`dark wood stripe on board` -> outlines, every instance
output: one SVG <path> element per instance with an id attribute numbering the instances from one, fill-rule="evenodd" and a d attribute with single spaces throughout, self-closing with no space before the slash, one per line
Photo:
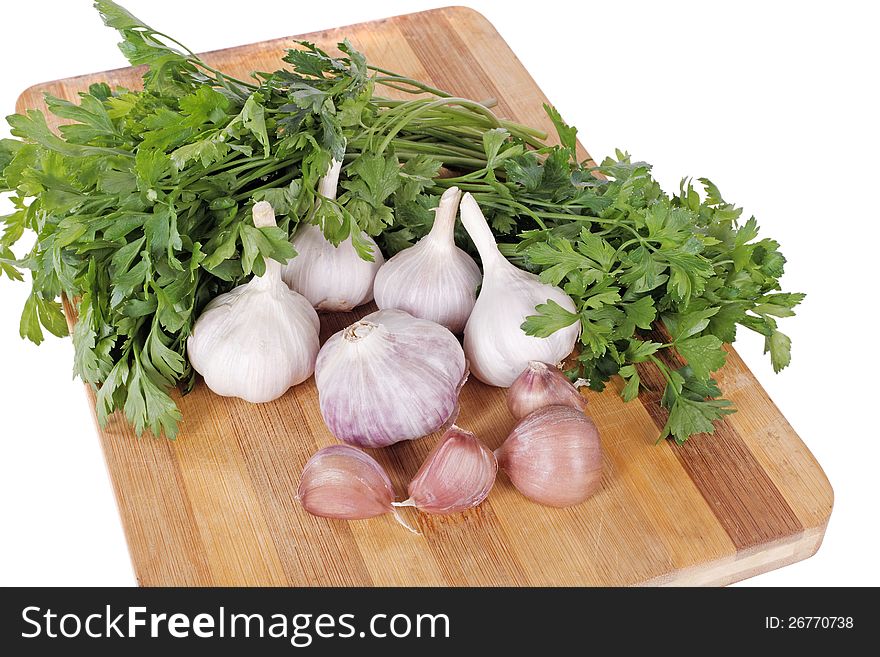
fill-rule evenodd
<path id="1" fill-rule="evenodd" d="M 714 434 L 697 434 L 682 445 L 670 444 L 680 462 L 739 551 L 803 531 L 802 524 L 785 499 L 729 421 L 723 419 L 717 422 Z M 664 428 L 669 412 L 659 404 L 666 382 L 657 368 L 649 364 L 639 364 L 638 370 L 644 389 L 639 399 L 659 429 Z M 662 356 L 665 364 L 678 369 L 684 363 L 664 349 Z M 662 343 L 669 342 L 669 336 L 656 330 L 648 335 L 649 339 Z"/>

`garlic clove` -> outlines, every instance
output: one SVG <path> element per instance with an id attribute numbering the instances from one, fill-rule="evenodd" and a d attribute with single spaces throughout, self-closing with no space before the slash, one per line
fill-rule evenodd
<path id="1" fill-rule="evenodd" d="M 309 223 L 303 223 L 296 230 L 291 240 L 298 254 L 283 267 L 282 278 L 291 289 L 301 294 L 319 311 L 349 311 L 373 299 L 373 284 L 376 274 L 385 261 L 375 240 L 364 232 L 360 233 L 361 239 L 369 244 L 373 261 L 362 260 L 354 246 L 350 235 L 336 247 L 326 239 L 320 227 Z M 337 186 L 342 166 L 342 161 L 333 160 L 327 174 L 319 181 L 318 190 L 320 196 L 332 200 L 336 198 Z"/>
<path id="2" fill-rule="evenodd" d="M 538 361 L 531 361 L 526 368 L 509 387 L 506 394 L 507 405 L 514 418 L 518 420 L 543 407 L 554 405 L 564 405 L 585 412 L 587 407 L 587 401 L 558 368 Z"/>
<path id="3" fill-rule="evenodd" d="M 498 465 L 494 454 L 479 441 L 474 434 L 453 425 L 444 435 L 429 455 L 408 487 L 409 499 L 398 506 L 413 506 L 425 512 L 435 514 L 447 514 L 460 512 L 478 505 L 487 497 L 495 481 Z"/>
<path id="4" fill-rule="evenodd" d="M 303 469 L 298 490 L 297 499 L 307 512 L 313 515 L 330 518 L 347 519 L 366 519 L 393 512 L 394 491 L 390 479 L 377 461 L 362 451 L 347 445 L 333 445 L 320 450 L 311 457 Z"/>
<path id="5" fill-rule="evenodd" d="M 580 324 L 576 322 L 545 337 L 528 336 L 521 327 L 526 317 L 537 314 L 536 306 L 552 300 L 571 313 L 577 312 L 574 303 L 562 289 L 544 283 L 535 275 L 517 268 L 506 259 L 498 249 L 492 232 L 477 203 L 470 194 L 465 194 L 460 205 L 462 223 L 478 249 L 483 264 L 484 274 L 481 290 L 464 332 L 464 348 L 473 374 L 486 384 L 503 387 L 510 386 L 531 361 L 558 363 L 571 353 L 580 331 Z"/>
<path id="6" fill-rule="evenodd" d="M 467 366 L 461 346 L 451 332 L 434 322 L 415 318 L 400 310 L 380 310 L 367 316 L 329 338 L 318 355 L 315 376 L 322 416 L 333 435 L 347 443 L 361 447 L 382 447 L 404 440 L 419 438 L 440 429 L 456 411 L 460 386 L 467 373 Z"/>
<path id="7" fill-rule="evenodd" d="M 454 244 L 454 232 L 461 191 L 456 187 L 450 187 L 441 196 L 430 233 L 411 247 L 397 253 L 379 269 L 374 282 L 375 301 L 380 309 L 393 308 L 403 310 L 416 317 L 430 320 L 442 325 L 454 333 L 462 333 L 476 300 L 476 292 L 481 280 L 480 269 L 469 255 Z"/>
<path id="8" fill-rule="evenodd" d="M 547 406 L 532 413 L 519 421 L 501 447 L 495 452 L 500 468 L 504 470 L 516 488 L 529 499 L 548 506 L 565 507 L 579 504 L 591 496 L 601 485 L 602 454 L 598 431 L 592 420 L 579 411 L 567 406 Z"/>
<path id="9" fill-rule="evenodd" d="M 266 260 L 266 273 L 215 298 L 206 305 L 194 326 L 187 343 L 187 354 L 190 362 L 211 390 L 219 395 L 238 397 L 253 403 L 268 402 L 279 397 L 291 387 L 309 378 L 314 370 L 319 344 L 319 320 L 313 308 L 303 297 L 285 286 L 280 277 L 281 264 L 273 260 Z M 259 227 L 275 225 L 274 213 L 267 202 L 259 202 L 253 208 L 254 223 Z"/>

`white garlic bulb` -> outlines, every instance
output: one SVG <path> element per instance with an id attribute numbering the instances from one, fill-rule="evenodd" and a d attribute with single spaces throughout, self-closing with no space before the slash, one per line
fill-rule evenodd
<path id="1" fill-rule="evenodd" d="M 374 284 L 375 301 L 380 309 L 393 308 L 403 310 L 416 317 L 430 320 L 442 325 L 454 333 L 462 332 L 476 301 L 476 291 L 481 279 L 479 267 L 469 255 L 454 244 L 454 229 L 461 193 L 457 187 L 452 187 L 443 192 L 430 233 L 413 246 L 400 252 L 390 259 L 377 273 Z"/>
<path id="2" fill-rule="evenodd" d="M 281 264 L 267 258 L 265 273 L 209 302 L 196 322 L 187 343 L 187 353 L 192 366 L 204 379 L 209 388 L 218 395 L 239 397 L 251 402 L 266 402 L 278 398 L 291 387 L 307 379 L 313 373 L 319 346 L 319 321 L 316 313 L 305 298 L 289 289 L 281 280 Z M 259 227 L 275 225 L 274 211 L 264 200 L 253 207 L 254 224 Z"/>
<path id="3" fill-rule="evenodd" d="M 419 438 L 433 432 L 454 421 L 458 411 L 458 393 L 468 373 L 463 351 L 456 337 L 445 328 L 431 321 L 415 318 L 401 310 L 380 310 L 369 315 L 330 337 L 321 349 L 316 363 L 315 376 L 322 416 L 333 435 L 344 442 L 361 447 L 382 447 L 404 440 Z"/>
<path id="4" fill-rule="evenodd" d="M 351 235 L 336 247 L 326 239 L 320 227 L 309 223 L 305 223 L 299 226 L 291 240 L 298 254 L 283 267 L 282 278 L 291 289 L 301 294 L 319 311 L 348 311 L 373 299 L 373 283 L 377 272 L 384 262 L 382 254 L 374 240 L 364 232 L 360 235 L 371 246 L 373 262 L 362 259 L 353 246 Z M 330 199 L 335 199 L 342 161 L 334 160 L 327 174 L 319 183 L 318 191 L 321 196 Z"/>
<path id="5" fill-rule="evenodd" d="M 509 262 L 498 249 L 490 228 L 476 201 L 468 192 L 461 201 L 461 220 L 479 252 L 483 265 L 483 281 L 479 296 L 464 331 L 464 347 L 471 369 L 476 377 L 487 384 L 502 387 L 510 386 L 531 361 L 557 364 L 572 352 L 580 330 L 578 322 L 557 331 L 545 338 L 526 335 L 521 326 L 527 317 L 536 314 L 536 306 L 551 300 L 572 313 L 576 311 L 573 301 L 562 289 L 541 282 L 538 276 L 519 269 Z"/>

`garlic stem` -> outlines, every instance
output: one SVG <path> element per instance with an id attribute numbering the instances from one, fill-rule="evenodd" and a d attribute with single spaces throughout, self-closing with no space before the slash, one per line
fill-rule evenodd
<path id="1" fill-rule="evenodd" d="M 372 332 L 380 327 L 376 324 L 361 320 L 343 329 L 343 339 L 349 342 L 356 343 L 366 338 L 372 334 Z"/>
<path id="2" fill-rule="evenodd" d="M 428 235 L 435 245 L 454 247 L 454 227 L 461 197 L 461 190 L 457 187 L 450 187 L 442 193 L 438 206 L 435 210 L 435 216 L 433 226 Z"/>
<path id="3" fill-rule="evenodd" d="M 254 283 L 255 287 L 264 288 L 273 286 L 276 282 L 281 280 L 282 264 L 271 258 L 264 258 L 265 266 L 265 273 L 261 276 L 254 276 Z M 277 226 L 275 213 L 270 203 L 266 201 L 260 201 L 255 203 L 252 210 L 253 222 L 257 228 L 269 227 L 273 227 Z"/>
<path id="4" fill-rule="evenodd" d="M 464 194 L 460 204 L 461 221 L 475 245 L 482 261 L 484 272 L 484 280 L 486 280 L 485 273 L 489 270 L 494 268 L 503 262 L 509 264 L 498 248 L 493 234 L 479 206 L 473 197 L 469 192 Z"/>
<path id="5" fill-rule="evenodd" d="M 252 212 L 254 225 L 259 228 L 266 227 L 272 227 L 276 226 L 276 219 L 274 211 L 271 205 L 266 201 L 260 201 L 254 204 Z"/>
<path id="6" fill-rule="evenodd" d="M 415 508 L 415 503 L 411 498 L 401 502 L 392 502 L 392 513 L 396 521 L 411 532 L 417 535 L 423 535 L 419 531 L 415 529 L 403 520 L 402 516 L 398 513 L 397 508 L 407 507 L 411 507 Z"/>
<path id="7" fill-rule="evenodd" d="M 320 179 L 317 190 L 319 195 L 330 200 L 335 200 L 337 197 L 338 182 L 343 164 L 341 160 L 333 160 L 325 176 Z"/>

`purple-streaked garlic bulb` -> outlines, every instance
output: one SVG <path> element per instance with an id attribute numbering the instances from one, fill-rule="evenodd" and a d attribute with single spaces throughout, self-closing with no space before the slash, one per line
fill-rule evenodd
<path id="1" fill-rule="evenodd" d="M 557 406 L 540 408 L 519 421 L 503 444 L 495 453 L 500 467 L 519 491 L 529 499 L 548 506 L 565 507 L 579 504 L 591 496 L 601 486 L 602 454 L 598 430 L 592 420 L 579 411 L 567 406 Z"/>
<path id="2" fill-rule="evenodd" d="M 585 412 L 587 407 L 587 401 L 556 366 L 532 360 L 526 368 L 511 385 L 506 394 L 507 405 L 514 418 L 518 420 L 543 407 L 554 405 L 564 405 Z"/>
<path id="3" fill-rule="evenodd" d="M 414 506 L 424 512 L 435 514 L 447 514 L 460 512 L 478 505 L 487 497 L 495 481 L 498 465 L 494 454 L 478 440 L 474 434 L 453 425 L 444 435 L 429 455 L 408 487 L 409 499 L 395 506 Z"/>
<path id="4" fill-rule="evenodd" d="M 418 438 L 438 430 L 454 421 L 458 411 L 458 393 L 468 373 L 465 358 L 459 342 L 449 330 L 431 321 L 416 318 L 401 310 L 381 310 L 368 315 L 329 338 L 318 354 L 315 375 L 321 413 L 332 434 L 344 442 L 361 447 L 383 447 L 400 441 Z"/>

